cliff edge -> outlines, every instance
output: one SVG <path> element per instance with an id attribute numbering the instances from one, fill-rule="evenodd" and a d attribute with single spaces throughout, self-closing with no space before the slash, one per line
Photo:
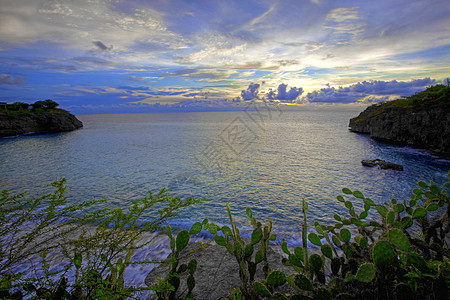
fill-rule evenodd
<path id="1" fill-rule="evenodd" d="M 357 117 L 350 119 L 349 126 L 351 131 L 359 133 L 368 133 L 372 138 L 398 144 L 408 145 L 416 148 L 425 149 L 437 154 L 450 157 L 450 86 L 436 85 L 429 88 L 412 96 L 392 101 L 372 105 L 362 112 Z"/>
<path id="2" fill-rule="evenodd" d="M 71 131 L 82 127 L 84 125 L 75 116 L 64 110 L 56 108 L 57 104 L 50 100 L 45 101 L 39 101 L 34 104 L 32 109 L 28 109 L 28 104 L 16 102 L 17 103 L 5 105 L 4 109 L 0 109 L 0 137 L 13 136 L 30 132 L 43 133 L 58 132 Z"/>

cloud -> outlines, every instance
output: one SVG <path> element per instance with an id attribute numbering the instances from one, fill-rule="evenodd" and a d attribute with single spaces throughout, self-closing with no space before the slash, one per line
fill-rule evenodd
<path id="1" fill-rule="evenodd" d="M 248 86 L 247 90 L 242 90 L 241 92 L 241 96 L 243 100 L 251 100 L 257 98 L 260 86 L 261 85 L 256 83 L 252 83 Z"/>
<path id="2" fill-rule="evenodd" d="M 112 50 L 112 46 L 108 47 L 100 41 L 94 41 L 92 42 L 99 50 L 104 51 L 108 51 Z"/>
<path id="3" fill-rule="evenodd" d="M 303 93 L 303 89 L 301 88 L 292 87 L 288 92 L 287 89 L 287 84 L 280 84 L 277 89 L 277 93 L 271 89 L 269 91 L 267 94 L 268 99 L 273 100 L 280 100 L 283 102 L 292 102 L 298 98 Z"/>
<path id="4" fill-rule="evenodd" d="M 17 85 L 25 83 L 26 79 L 27 78 L 19 76 L 15 78 L 13 76 L 6 74 L 0 74 L 0 84 L 11 85 Z"/>
<path id="5" fill-rule="evenodd" d="M 306 95 L 304 100 L 311 102 L 342 103 L 367 102 L 376 102 L 390 100 L 399 96 L 409 96 L 425 88 L 436 83 L 435 79 L 425 78 L 410 81 L 408 82 L 400 82 L 395 80 L 389 81 L 365 81 L 356 83 L 346 87 L 341 87 L 337 88 L 328 86 L 325 88 L 311 92 Z"/>

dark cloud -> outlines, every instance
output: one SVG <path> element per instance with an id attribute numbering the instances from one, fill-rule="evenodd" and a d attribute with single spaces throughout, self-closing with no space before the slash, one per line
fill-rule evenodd
<path id="1" fill-rule="evenodd" d="M 12 85 L 16 85 L 25 83 L 26 79 L 25 77 L 18 77 L 14 78 L 13 76 L 5 74 L 0 74 L 0 84 Z"/>
<path id="2" fill-rule="evenodd" d="M 112 50 L 112 46 L 108 47 L 103 43 L 100 41 L 95 41 L 91 42 L 98 48 L 98 50 L 104 51 L 108 51 Z"/>
<path id="3" fill-rule="evenodd" d="M 256 84 L 250 83 L 247 89 L 248 90 L 242 90 L 241 92 L 241 96 L 243 100 L 251 100 L 257 98 L 257 97 L 259 90 L 260 84 Z"/>
<path id="4" fill-rule="evenodd" d="M 436 84 L 435 79 L 425 78 L 410 81 L 408 82 L 400 82 L 395 80 L 391 81 L 365 81 L 354 84 L 347 87 L 341 87 L 337 88 L 328 86 L 329 87 L 308 93 L 305 98 L 310 102 L 326 102 L 330 103 L 334 102 L 345 103 L 350 103 L 359 101 L 362 99 L 370 99 L 378 101 L 383 101 L 389 99 L 389 96 L 409 96 L 431 85 Z"/>
<path id="5" fill-rule="evenodd" d="M 273 100 L 280 100 L 286 102 L 291 102 L 297 99 L 303 93 L 303 89 L 301 88 L 292 87 L 288 92 L 287 89 L 287 84 L 280 84 L 277 89 L 277 93 L 271 89 L 269 91 L 267 94 L 268 99 Z"/>

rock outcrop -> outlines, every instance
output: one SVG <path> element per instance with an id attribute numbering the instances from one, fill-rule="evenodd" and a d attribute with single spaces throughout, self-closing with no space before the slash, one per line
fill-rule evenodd
<path id="1" fill-rule="evenodd" d="M 381 168 L 379 169 L 391 169 L 399 171 L 403 171 L 403 166 L 398 164 L 393 163 L 378 159 L 374 159 L 376 160 L 362 160 L 361 162 L 363 166 L 371 167 L 378 166 Z"/>
<path id="2" fill-rule="evenodd" d="M 368 133 L 372 138 L 394 143 L 406 145 L 421 149 L 425 149 L 444 156 L 450 156 L 450 88 L 441 85 L 429 88 L 422 92 L 407 98 L 372 105 L 365 110 L 357 117 L 350 120 L 349 126 L 351 131 L 359 133 Z"/>
<path id="3" fill-rule="evenodd" d="M 42 114 L 26 114 L 22 115 L 18 114 L 12 114 L 0 111 L 0 137 L 13 136 L 31 132 L 40 133 L 61 132 L 74 130 L 82 127 L 83 126 L 82 122 L 73 115 L 66 111 L 58 109 L 57 110 L 49 111 Z"/>

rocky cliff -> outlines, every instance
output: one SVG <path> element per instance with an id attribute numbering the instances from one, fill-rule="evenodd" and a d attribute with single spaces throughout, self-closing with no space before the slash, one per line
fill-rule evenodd
<path id="1" fill-rule="evenodd" d="M 450 89 L 448 86 L 438 85 L 409 97 L 380 104 L 376 104 L 369 107 L 358 116 L 350 120 L 349 126 L 351 131 L 361 133 L 368 133 L 373 138 L 389 142 L 407 145 L 417 148 L 425 149 L 444 156 L 450 156 Z"/>
<path id="2" fill-rule="evenodd" d="M 83 126 L 82 122 L 78 120 L 75 116 L 63 110 L 56 109 L 40 114 L 12 114 L 5 111 L 0 111 L 0 137 L 11 136 L 33 132 L 44 133 L 69 131 L 77 129 Z"/>

